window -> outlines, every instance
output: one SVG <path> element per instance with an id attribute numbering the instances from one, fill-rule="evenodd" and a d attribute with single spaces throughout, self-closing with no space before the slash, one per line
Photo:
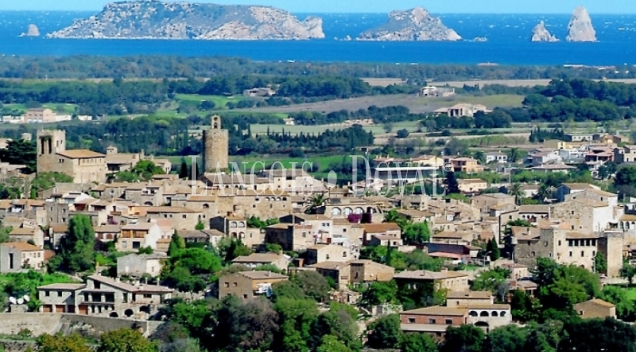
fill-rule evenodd
<path id="1" fill-rule="evenodd" d="M 225 282 L 225 288 L 229 288 L 230 286 L 229 282 Z"/>
<path id="2" fill-rule="evenodd" d="M 558 246 L 561 246 L 562 244 L 561 240 L 558 241 Z"/>
<path id="3" fill-rule="evenodd" d="M 445 319 L 445 324 L 448 325 L 452 325 L 452 319 Z"/>
<path id="4" fill-rule="evenodd" d="M 581 251 L 581 257 L 584 257 L 584 251 Z"/>
<path id="5" fill-rule="evenodd" d="M 184 213 L 182 216 L 183 219 L 186 219 L 187 217 L 186 213 L 185 215 Z"/>
<path id="6" fill-rule="evenodd" d="M 62 297 L 62 291 L 57 291 L 57 297 Z"/>
<path id="7" fill-rule="evenodd" d="M 569 253 L 569 257 L 572 257 L 573 256 L 573 252 L 571 250 Z"/>
<path id="8" fill-rule="evenodd" d="M 415 318 L 408 318 L 408 323 L 411 324 L 415 324 L 415 320 L 416 322 Z"/>
<path id="9" fill-rule="evenodd" d="M 246 299 L 248 298 L 248 295 L 247 294 L 243 294 L 243 298 Z"/>
<path id="10" fill-rule="evenodd" d="M 44 291 L 45 296 L 48 297 L 50 296 L 50 292 L 48 291 Z"/>
<path id="11" fill-rule="evenodd" d="M 436 324 L 436 319 L 430 318 L 429 319 L 429 324 Z"/>
<path id="12" fill-rule="evenodd" d="M 347 252 L 345 251 L 343 251 L 343 257 L 347 257 Z"/>
<path id="13" fill-rule="evenodd" d="M 237 282 L 234 282 L 233 285 L 235 287 L 239 286 L 238 285 Z"/>
<path id="14" fill-rule="evenodd" d="M 328 253 L 326 256 L 326 260 L 329 260 L 330 259 L 330 255 Z"/>
<path id="15" fill-rule="evenodd" d="M 144 293 L 143 298 L 148 298 L 148 299 L 152 298 L 152 295 L 150 294 L 145 294 Z"/>

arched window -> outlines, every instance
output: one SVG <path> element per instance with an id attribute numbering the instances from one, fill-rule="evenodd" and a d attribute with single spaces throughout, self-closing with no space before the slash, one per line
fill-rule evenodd
<path id="1" fill-rule="evenodd" d="M 488 311 L 483 311 L 480 313 L 480 317 L 489 317 L 489 315 Z"/>
<path id="2" fill-rule="evenodd" d="M 477 317 L 478 315 L 479 314 L 475 311 L 470 311 L 469 315 L 473 317 Z"/>
<path id="3" fill-rule="evenodd" d="M 497 311 L 493 311 L 491 314 L 492 317 L 497 317 L 498 315 Z"/>
<path id="4" fill-rule="evenodd" d="M 209 209 L 210 208 L 209 204 L 205 203 L 204 205 L 203 203 L 203 209 Z"/>
<path id="5" fill-rule="evenodd" d="M 507 313 L 505 312 L 507 311 L 501 311 L 500 313 L 500 317 L 505 317 Z"/>
<path id="6" fill-rule="evenodd" d="M 332 215 L 337 216 L 339 216 L 341 213 L 341 209 L 336 207 L 332 209 Z"/>

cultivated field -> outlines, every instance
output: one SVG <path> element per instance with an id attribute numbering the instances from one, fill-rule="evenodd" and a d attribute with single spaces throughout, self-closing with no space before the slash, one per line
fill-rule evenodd
<path id="1" fill-rule="evenodd" d="M 400 105 L 409 108 L 412 113 L 429 113 L 439 108 L 461 103 L 482 104 L 488 107 L 520 107 L 524 97 L 520 95 L 498 95 L 482 96 L 460 95 L 448 98 L 425 98 L 414 95 L 402 94 L 397 95 L 392 95 L 370 96 L 357 98 L 334 100 L 314 103 L 310 103 L 276 107 L 268 107 L 234 110 L 238 111 L 268 113 L 316 112 L 327 113 L 342 110 L 347 110 L 352 111 L 367 108 L 374 105 L 380 107 L 395 106 Z"/>
<path id="2" fill-rule="evenodd" d="M 439 86 L 448 86 L 460 88 L 465 85 L 472 86 L 478 85 L 482 87 L 486 85 L 503 85 L 513 87 L 533 87 L 538 85 L 547 86 L 551 80 L 549 79 L 531 79 L 529 80 L 481 80 L 459 81 L 449 81 L 429 82 L 430 85 Z M 636 83 L 636 79 L 608 79 L 607 82 L 617 82 L 621 83 L 634 84 Z"/>

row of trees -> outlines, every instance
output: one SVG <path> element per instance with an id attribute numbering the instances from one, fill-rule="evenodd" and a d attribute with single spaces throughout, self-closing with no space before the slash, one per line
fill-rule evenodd
<path id="1" fill-rule="evenodd" d="M 9 78 L 76 78 L 113 78 L 117 77 L 134 78 L 177 78 L 200 77 L 204 78 L 228 75 L 295 75 L 299 76 L 326 75 L 350 77 L 375 77 L 402 78 L 423 85 L 427 80 L 434 79 L 438 81 L 485 79 L 550 79 L 554 77 L 574 77 L 594 79 L 611 78 L 631 78 L 636 77 L 630 65 L 617 66 L 616 71 L 600 71 L 595 68 L 569 68 L 558 66 L 501 66 L 451 65 L 402 65 L 374 63 L 314 62 L 310 64 L 303 62 L 275 62 L 253 61 L 245 58 L 211 57 L 193 57 L 158 55 L 150 56 L 136 55 L 123 57 L 107 56 L 70 56 L 60 57 L 36 56 L 27 58 L 7 56 L 0 58 L 0 77 Z"/>
<path id="2" fill-rule="evenodd" d="M 400 328 L 400 321 L 398 315 L 389 315 L 378 320 L 370 327 L 373 329 L 369 336 L 369 346 L 378 349 L 398 349 L 404 352 L 454 352 L 458 351 L 477 352 L 499 352 L 590 351 L 636 351 L 636 330 L 628 324 L 610 318 L 603 320 L 599 319 L 587 320 L 571 319 L 566 321 L 550 320 L 540 324 L 530 324 L 522 327 L 514 325 L 497 328 L 486 334 L 482 329 L 471 325 L 463 325 L 459 327 L 448 327 L 445 336 L 445 342 L 438 344 L 429 335 L 421 333 L 413 333 L 403 334 Z"/>

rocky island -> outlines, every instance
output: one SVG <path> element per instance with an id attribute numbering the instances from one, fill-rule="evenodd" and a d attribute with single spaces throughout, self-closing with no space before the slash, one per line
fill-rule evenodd
<path id="1" fill-rule="evenodd" d="M 534 27 L 531 39 L 532 42 L 557 42 L 560 40 L 557 38 L 549 32 L 545 26 L 545 25 L 544 21 L 539 21 L 541 22 Z"/>
<path id="2" fill-rule="evenodd" d="M 100 13 L 87 19 L 77 20 L 71 26 L 46 35 L 49 38 L 104 39 L 185 39 L 208 40 L 298 40 L 321 39 L 325 37 L 322 27 L 322 19 L 315 17 L 309 17 L 302 21 L 289 12 L 276 8 L 264 6 L 223 5 L 204 3 L 189 3 L 183 2 L 171 3 L 154 1 L 118 2 L 107 4 Z"/>
<path id="3" fill-rule="evenodd" d="M 389 14 L 387 23 L 379 27 L 364 32 L 356 39 L 366 41 L 457 41 L 463 39 L 455 31 L 445 26 L 439 18 L 433 16 L 424 8 L 419 7 L 405 11 L 394 11 Z"/>
<path id="4" fill-rule="evenodd" d="M 597 42 L 596 32 L 592 24 L 592 21 L 588 12 L 585 7 L 580 6 L 576 8 L 573 12 L 570 22 L 568 26 L 568 35 L 566 39 L 569 42 Z"/>
<path id="5" fill-rule="evenodd" d="M 29 24 L 26 32 L 21 34 L 20 36 L 23 37 L 38 37 L 40 36 L 40 32 L 38 28 L 35 24 Z"/>

